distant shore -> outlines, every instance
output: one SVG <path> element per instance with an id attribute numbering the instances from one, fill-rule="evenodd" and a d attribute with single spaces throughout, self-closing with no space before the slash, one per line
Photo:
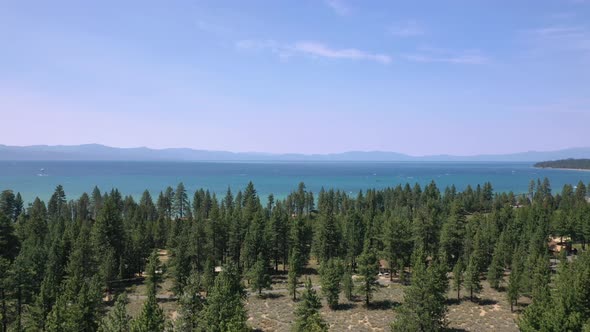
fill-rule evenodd
<path id="1" fill-rule="evenodd" d="M 549 169 L 560 170 L 564 170 L 579 171 L 590 172 L 590 169 L 581 168 L 577 168 L 557 167 L 546 167 L 534 166 L 534 168 L 543 169 Z"/>
<path id="2" fill-rule="evenodd" d="M 566 170 L 585 171 L 590 171 L 590 159 L 575 159 L 569 158 L 571 159 L 567 159 L 539 162 L 534 164 L 534 167 L 539 168 L 545 168 Z"/>

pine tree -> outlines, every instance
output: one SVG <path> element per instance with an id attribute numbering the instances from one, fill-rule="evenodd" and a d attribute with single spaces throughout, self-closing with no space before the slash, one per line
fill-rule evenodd
<path id="1" fill-rule="evenodd" d="M 298 306 L 295 312 L 296 320 L 293 329 L 294 332 L 319 332 L 328 331 L 328 327 L 321 316 L 319 309 L 322 307 L 320 299 L 313 287 L 310 279 L 308 279 L 306 283 L 306 288 L 303 294 L 301 303 Z"/>
<path id="2" fill-rule="evenodd" d="M 119 294 L 116 300 L 114 308 L 104 320 L 99 329 L 100 332 L 124 332 L 129 331 L 131 318 L 127 312 L 126 306 L 128 302 L 127 295 L 124 291 L 123 293 Z"/>
<path id="3" fill-rule="evenodd" d="M 341 235 L 338 228 L 334 208 L 333 206 L 334 192 L 330 191 L 327 195 L 330 197 L 329 202 L 324 210 L 321 211 L 320 221 L 318 225 L 319 228 L 317 232 L 315 250 L 320 263 L 331 258 L 338 256 Z"/>
<path id="4" fill-rule="evenodd" d="M 131 332 L 160 332 L 165 330 L 166 321 L 163 310 L 158 304 L 156 296 L 159 282 L 161 281 L 161 272 L 159 269 L 159 257 L 158 252 L 154 250 L 149 259 L 146 269 L 147 300 L 143 305 L 141 313 L 131 323 Z"/>
<path id="5" fill-rule="evenodd" d="M 288 283 L 289 290 L 293 297 L 293 301 L 295 301 L 297 296 L 297 292 L 298 278 L 300 274 L 301 266 L 301 257 L 300 252 L 298 246 L 293 246 L 290 256 L 289 260 Z"/>
<path id="6" fill-rule="evenodd" d="M 216 276 L 215 275 L 215 267 L 212 259 L 208 258 L 205 263 L 204 271 L 200 280 L 201 285 L 207 295 L 214 285 Z"/>
<path id="7" fill-rule="evenodd" d="M 166 322 L 163 310 L 157 303 L 156 295 L 150 287 L 148 290 L 148 295 L 147 299 L 142 308 L 142 310 L 137 318 L 133 319 L 130 325 L 131 329 L 129 330 L 132 332 L 164 332 L 166 325 L 165 327 Z"/>
<path id="8" fill-rule="evenodd" d="M 173 202 L 175 213 L 178 218 L 184 218 L 188 213 L 190 209 L 189 205 L 188 196 L 184 185 L 181 181 L 177 186 L 176 192 L 174 194 L 174 198 Z"/>
<path id="9" fill-rule="evenodd" d="M 465 286 L 466 290 L 469 290 L 470 296 L 470 300 L 473 301 L 474 299 L 474 293 L 478 293 L 481 291 L 482 287 L 480 279 L 480 274 L 476 255 L 474 252 L 469 259 L 469 263 L 467 266 L 465 273 Z"/>
<path id="10" fill-rule="evenodd" d="M 262 290 L 271 288 L 271 277 L 269 273 L 268 261 L 265 258 L 262 253 L 260 253 L 256 262 L 249 272 L 249 278 L 251 283 L 251 287 L 253 291 L 257 291 L 259 296 L 262 296 Z"/>
<path id="11" fill-rule="evenodd" d="M 379 269 L 379 265 L 376 254 L 374 250 L 366 247 L 363 253 L 358 260 L 359 264 L 359 274 L 362 278 L 362 282 L 359 287 L 360 293 L 364 295 L 365 299 L 365 303 L 367 307 L 370 305 L 370 301 L 375 290 L 376 290 L 377 276 Z"/>
<path id="12" fill-rule="evenodd" d="M 247 317 L 243 302 L 246 294 L 242 285 L 240 275 L 236 265 L 231 263 L 224 266 L 222 272 L 216 277 L 214 286 L 207 298 L 201 316 L 201 330 L 215 332 L 240 332 L 249 330 L 246 324 Z"/>
<path id="13" fill-rule="evenodd" d="M 331 309 L 335 309 L 337 307 L 341 286 L 341 281 L 344 268 L 341 261 L 333 258 L 326 261 L 321 265 L 320 269 L 320 273 L 322 292 L 327 301 L 328 305 Z"/>
<path id="14" fill-rule="evenodd" d="M 512 311 L 514 310 L 514 306 L 518 304 L 518 299 L 521 294 L 521 275 L 522 273 L 521 268 L 520 257 L 518 257 L 519 251 L 515 251 L 515 257 L 513 257 L 512 262 L 511 270 L 508 283 L 508 288 L 507 295 L 510 305 Z"/>
<path id="15" fill-rule="evenodd" d="M 353 301 L 354 299 L 354 283 L 353 281 L 351 272 L 349 267 L 345 267 L 345 271 L 342 277 L 342 285 L 346 299 L 349 301 Z"/>
<path id="16" fill-rule="evenodd" d="M 199 316 L 203 307 L 203 300 L 200 293 L 201 279 L 198 273 L 193 272 L 189 278 L 183 290 L 179 300 L 179 309 L 178 311 L 179 315 L 175 322 L 174 330 L 177 332 L 188 332 L 197 331 L 199 326 Z"/>
<path id="17" fill-rule="evenodd" d="M 497 244 L 492 257 L 491 263 L 488 268 L 487 275 L 487 279 L 491 287 L 499 291 L 501 285 L 503 281 L 504 269 L 501 255 L 500 254 L 500 250 Z M 500 244 L 500 242 L 497 243 Z"/>
<path id="18" fill-rule="evenodd" d="M 464 269 L 462 259 L 459 259 L 455 265 L 453 269 L 453 289 L 457 291 L 457 300 L 460 301 L 461 299 L 460 294 L 461 288 L 463 284 L 464 279 L 463 272 L 464 274 Z"/>
<path id="19" fill-rule="evenodd" d="M 519 327 L 521 331 L 541 331 L 545 328 L 547 316 L 546 312 L 552 311 L 552 302 L 549 284 L 551 282 L 551 278 L 549 264 L 549 258 L 541 254 L 537 259 L 532 276 L 532 303 L 526 307 L 518 322 Z"/>
<path id="20" fill-rule="evenodd" d="M 446 292 L 448 284 L 446 277 L 446 270 L 442 263 L 436 262 L 426 268 L 424 256 L 422 249 L 418 249 L 414 256 L 412 268 L 412 276 L 411 285 L 404 292 L 404 301 L 398 312 L 396 319 L 391 326 L 393 331 L 442 331 L 446 326 L 445 316 L 447 311 L 446 304 Z"/>

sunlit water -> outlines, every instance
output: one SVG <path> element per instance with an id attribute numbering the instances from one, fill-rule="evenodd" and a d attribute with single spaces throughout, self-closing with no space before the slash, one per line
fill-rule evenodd
<path id="1" fill-rule="evenodd" d="M 271 193 L 280 198 L 297 188 L 298 183 L 303 181 L 309 190 L 317 192 L 322 188 L 336 188 L 354 194 L 361 190 L 394 186 L 407 183 L 424 185 L 434 180 L 441 190 L 453 183 L 460 191 L 469 184 L 475 185 L 490 181 L 496 191 L 526 192 L 531 179 L 549 177 L 554 191 L 560 191 L 564 184 L 576 185 L 580 180 L 587 184 L 590 182 L 590 172 L 569 170 L 535 169 L 531 163 L 497 162 L 298 162 L 80 162 L 29 161 L 10 162 L 2 161 L 0 165 L 0 190 L 9 189 L 20 192 L 26 202 L 30 202 L 37 196 L 44 200 L 48 199 L 56 186 L 60 184 L 64 186 L 68 199 L 78 198 L 83 192 L 91 192 L 95 185 L 103 191 L 116 187 L 125 195 L 131 195 L 138 198 L 146 188 L 154 197 L 168 186 L 174 187 L 182 181 L 190 194 L 200 187 L 223 196 L 229 186 L 233 192 L 243 189 L 249 181 L 253 181 L 259 194 L 264 197 Z"/>

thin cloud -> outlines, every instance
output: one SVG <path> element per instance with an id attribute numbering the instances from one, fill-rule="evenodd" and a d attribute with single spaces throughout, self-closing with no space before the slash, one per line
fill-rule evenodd
<path id="1" fill-rule="evenodd" d="M 326 5 L 330 7 L 335 13 L 341 16 L 345 16 L 350 14 L 351 12 L 351 8 L 342 0 L 325 0 Z"/>
<path id="2" fill-rule="evenodd" d="M 321 58 L 371 61 L 383 64 L 389 64 L 392 60 L 391 56 L 384 54 L 368 52 L 354 48 L 346 48 L 340 49 L 334 48 L 322 43 L 314 41 L 299 41 L 294 43 L 288 44 L 279 43 L 273 40 L 241 40 L 236 43 L 236 47 L 241 50 L 254 51 L 269 51 L 274 54 L 278 55 L 282 59 L 286 59 L 295 56 L 307 56 L 315 58 Z"/>
<path id="3" fill-rule="evenodd" d="M 331 48 L 321 43 L 310 41 L 295 42 L 294 49 L 296 51 L 318 57 L 347 59 L 356 60 L 366 60 L 373 61 L 385 64 L 389 64 L 392 58 L 388 55 L 376 53 L 371 53 L 352 48 L 342 49 L 337 49 Z"/>
<path id="4" fill-rule="evenodd" d="M 426 63 L 444 63 L 455 64 L 478 65 L 488 64 L 490 61 L 489 57 L 478 51 L 454 51 L 437 48 L 421 48 L 419 53 L 407 54 L 401 56 L 408 61 Z"/>
<path id="5" fill-rule="evenodd" d="M 548 50 L 567 51 L 575 51 L 590 52 L 590 29 L 584 26 L 550 26 L 524 31 L 525 39 L 542 49 Z"/>
<path id="6" fill-rule="evenodd" d="M 421 24 L 414 20 L 410 20 L 398 23 L 389 27 L 388 30 L 392 35 L 400 37 L 410 37 L 417 36 L 425 34 L 425 29 Z"/>

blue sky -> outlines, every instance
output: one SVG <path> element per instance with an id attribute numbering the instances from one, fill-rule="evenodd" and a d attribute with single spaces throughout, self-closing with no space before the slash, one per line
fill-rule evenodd
<path id="1" fill-rule="evenodd" d="M 321 153 L 355 150 L 387 150 L 417 155 L 446 153 L 455 154 L 503 153 L 530 150 L 549 150 L 590 144 L 590 0 L 390 1 L 346 0 L 246 1 L 0 1 L 0 145 L 103 143 L 110 146 L 187 147 L 212 150 Z"/>

